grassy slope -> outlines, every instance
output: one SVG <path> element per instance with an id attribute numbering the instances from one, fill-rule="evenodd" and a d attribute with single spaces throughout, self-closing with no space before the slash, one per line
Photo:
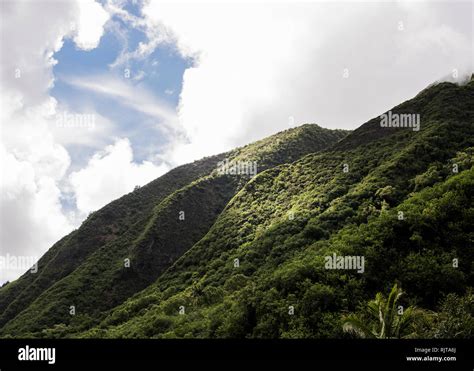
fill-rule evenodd
<path id="1" fill-rule="evenodd" d="M 407 302 L 434 308 L 441 296 L 450 292 L 463 292 L 473 284 L 472 261 L 472 232 L 469 223 L 474 214 L 472 202 L 474 126 L 474 87 L 472 83 L 462 87 L 446 83 L 434 86 L 392 110 L 396 112 L 421 113 L 422 131 L 416 132 L 406 129 L 381 129 L 373 119 L 325 153 L 307 155 L 294 163 L 271 168 L 250 181 L 228 204 L 208 233 L 150 286 L 113 310 L 102 323 L 81 336 L 133 337 L 341 337 L 340 314 L 353 310 L 377 291 L 389 288 L 398 279 L 408 292 Z M 325 270 L 323 257 L 333 252 L 366 256 L 367 261 L 366 274 Z M 79 329 L 62 327 L 48 333 L 49 336 L 63 336 Z M 296 306 L 296 316 L 287 316 L 288 305 Z M 452 268 L 452 257 L 460 258 L 460 268 Z M 452 172 L 452 163 L 459 165 L 459 175 Z M 186 315 L 178 315 L 180 305 L 186 308 Z M 404 211 L 405 220 L 398 220 L 398 211 Z M 349 173 L 342 172 L 343 164 L 349 164 Z M 236 269 L 233 264 L 237 257 L 241 265 Z M 289 212 L 294 212 L 294 219 L 288 219 Z"/>
<path id="2" fill-rule="evenodd" d="M 4 325 L 2 332 L 6 334 L 22 334 L 36 331 L 61 323 L 70 323 L 89 324 L 100 318 L 101 312 L 115 306 L 153 281 L 180 256 L 206 233 L 227 203 L 247 181 L 245 176 L 218 176 L 215 170 L 217 162 L 225 158 L 258 161 L 260 171 L 288 160 L 295 160 L 306 154 L 323 149 L 335 143 L 348 133 L 344 131 L 323 129 L 314 124 L 304 126 L 279 133 L 273 136 L 227 153 L 202 160 L 176 169 L 134 192 L 108 205 L 94 214 L 77 230 L 54 246 L 40 261 L 38 275 L 26 274 L 16 281 L 0 289 L 0 324 Z M 77 316 L 72 317 L 68 314 L 70 305 L 76 306 Z M 185 210 L 186 221 L 178 221 L 178 213 Z M 125 268 L 123 262 L 127 258 L 131 260 L 131 268 Z M 92 240 L 97 235 L 103 237 Z"/>

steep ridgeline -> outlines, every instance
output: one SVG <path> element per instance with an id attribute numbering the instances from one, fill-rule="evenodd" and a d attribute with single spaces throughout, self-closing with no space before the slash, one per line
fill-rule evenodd
<path id="1" fill-rule="evenodd" d="M 90 326 L 100 320 L 103 312 L 119 304 L 154 281 L 183 254 L 206 234 L 227 204 L 249 180 L 249 174 L 227 174 L 217 169 L 217 163 L 227 160 L 228 170 L 241 164 L 256 163 L 259 172 L 283 163 L 295 161 L 307 154 L 317 152 L 329 147 L 347 135 L 348 131 L 323 129 L 316 125 L 306 125 L 285 131 L 241 148 L 179 167 L 150 183 L 92 213 L 79 229 L 60 240 L 40 259 L 38 272 L 34 274 L 27 272 L 22 277 L 0 289 L 0 335 L 5 336 L 27 336 L 55 326 L 60 329 L 67 324 L 73 328 Z M 75 315 L 70 315 L 71 308 L 75 310 Z"/>
<path id="2" fill-rule="evenodd" d="M 179 167 L 136 191 L 110 203 L 101 209 L 93 213 L 84 221 L 79 229 L 74 231 L 57 242 L 38 262 L 38 273 L 34 274 L 26 273 L 17 280 L 0 289 L 0 327 L 6 323 L 27 307 L 44 292 L 76 270 L 94 253 L 103 248 L 112 252 L 115 245 L 129 235 L 131 239 L 140 232 L 135 226 L 144 225 L 149 218 L 155 205 L 167 197 L 175 191 L 212 171 L 215 167 L 215 162 L 222 160 L 225 156 L 221 155 L 198 161 L 192 164 Z"/>
<path id="3" fill-rule="evenodd" d="M 109 312 L 100 324 L 89 328 L 85 323 L 58 326 L 44 331 L 42 336 L 57 337 L 229 337 L 300 338 L 304 337 L 335 338 L 346 336 L 341 325 L 344 314 L 358 311 L 377 291 L 387 292 L 396 281 L 406 291 L 401 301 L 404 306 L 415 305 L 427 316 L 411 336 L 426 337 L 452 336 L 443 321 L 451 321 L 452 299 L 465 295 L 474 284 L 472 234 L 474 179 L 474 84 L 473 80 L 463 87 L 445 82 L 428 88 L 412 99 L 392 109 L 391 114 L 419 114 L 420 129 L 380 127 L 380 118 L 372 119 L 327 151 L 307 155 L 294 162 L 272 167 L 253 178 L 230 200 L 206 234 L 184 254 L 152 284 Z M 26 332 L 31 325 L 30 313 L 25 312 L 3 330 L 5 334 Z M 353 256 L 363 263 L 357 267 L 328 265 L 333 256 Z M 424 308 L 441 312 L 435 317 Z M 455 336 L 466 331 L 464 323 Z M 472 313 L 468 320 L 472 331 Z"/>

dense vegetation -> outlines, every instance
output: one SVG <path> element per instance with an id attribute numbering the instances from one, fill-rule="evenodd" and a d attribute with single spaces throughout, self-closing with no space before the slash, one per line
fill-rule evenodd
<path id="1" fill-rule="evenodd" d="M 102 312 L 113 307 L 151 283 L 170 265 L 206 233 L 227 203 L 248 181 L 248 175 L 217 175 L 217 163 L 227 158 L 231 161 L 257 161 L 260 172 L 287 159 L 297 159 L 304 155 L 324 149 L 347 135 L 347 131 L 324 129 L 316 125 L 304 125 L 223 154 L 207 158 L 178 168 L 91 214 L 79 229 L 62 239 L 40 259 L 38 274 L 26 273 L 18 280 L 0 288 L 0 325 L 6 333 L 17 334 L 36 331 L 61 323 L 92 323 L 102 316 Z M 77 316 L 70 316 L 70 306 L 75 306 Z M 180 211 L 185 211 L 185 221 L 178 219 Z"/>
<path id="2" fill-rule="evenodd" d="M 1 336 L 70 337 L 262 337 L 266 338 L 415 337 L 472 337 L 474 333 L 473 251 L 474 135 L 474 84 L 472 80 L 465 86 L 443 83 L 429 87 L 414 98 L 392 109 L 393 113 L 415 113 L 421 116 L 421 130 L 381 128 L 379 118 L 374 118 L 352 133 L 322 129 L 315 125 L 304 125 L 217 157 L 192 164 L 197 169 L 183 181 L 175 169 L 176 185 L 161 182 L 172 172 L 95 213 L 80 229 L 56 244 L 45 256 L 44 270 L 35 279 L 28 274 L 0 289 Z M 223 158 L 258 161 L 260 173 L 254 177 L 216 174 L 215 163 Z M 325 258 L 332 255 L 364 257 L 364 270 L 326 269 Z M 86 239 L 84 250 L 77 253 L 69 243 L 77 234 Z M 53 264 L 48 273 L 48 263 L 61 254 L 70 259 L 63 267 Z M 375 309 L 384 312 L 383 322 L 372 316 Z M 69 305 L 77 305 L 77 314 L 69 316 Z M 114 217 L 98 219 L 107 209 Z M 186 219 L 178 220 L 179 210 L 186 210 Z M 131 260 L 131 268 L 123 268 L 123 259 Z M 105 242 L 94 242 L 91 236 L 102 237 Z M 147 200 L 135 206 L 134 198 Z"/>

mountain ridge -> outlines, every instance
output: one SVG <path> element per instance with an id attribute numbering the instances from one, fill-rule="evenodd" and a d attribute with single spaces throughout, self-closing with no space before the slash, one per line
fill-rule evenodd
<path id="1" fill-rule="evenodd" d="M 43 293 L 47 293 L 54 284 L 62 282 L 63 287 L 58 289 L 63 296 L 75 286 L 69 277 L 77 270 L 83 270 L 82 281 L 88 282 L 87 277 L 96 277 L 99 272 L 115 272 L 118 277 L 109 277 L 108 289 L 103 294 L 96 292 L 94 297 L 101 297 L 106 306 L 119 304 L 115 296 L 126 297 L 150 282 L 159 271 L 145 262 L 148 257 L 136 249 L 130 253 L 127 248 L 134 245 L 134 240 L 141 234 L 136 230 L 129 234 L 129 230 L 137 229 L 141 231 L 141 225 L 146 225 L 143 221 L 149 221 L 153 216 L 155 208 L 181 190 L 181 195 L 186 195 L 186 189 L 194 192 L 195 188 L 189 186 L 194 182 L 204 182 L 203 178 L 215 172 L 216 164 L 226 158 L 237 159 L 252 158 L 262 156 L 259 160 L 260 167 L 272 166 L 283 159 L 316 150 L 325 145 L 325 140 L 334 141 L 346 135 L 347 131 L 323 129 L 316 125 L 302 127 L 279 132 L 273 136 L 223 154 L 208 157 L 188 165 L 181 166 L 135 191 L 122 197 L 94 213 L 83 224 L 87 238 L 97 227 L 88 225 L 97 220 L 100 224 L 109 210 L 122 209 L 136 211 L 145 207 L 145 212 L 139 217 L 132 220 L 132 225 L 140 225 L 138 228 L 122 228 L 120 239 L 111 238 L 103 244 L 93 242 L 91 247 L 86 245 L 86 252 L 94 250 L 80 259 L 72 259 L 76 266 L 50 277 L 51 285 L 46 284 L 26 287 L 25 291 L 14 290 L 16 283 L 12 283 L 0 290 L 0 315 L 0 325 L 5 324 L 23 310 L 22 306 L 27 306 L 33 302 L 33 298 L 40 298 Z M 115 257 L 115 267 L 111 267 L 109 263 L 99 263 L 111 260 L 107 249 L 115 248 L 114 254 L 124 259 L 138 257 L 137 267 L 141 274 L 137 276 L 134 263 L 129 270 L 119 270 L 117 266 L 119 258 Z M 40 259 L 38 277 L 27 273 L 18 281 L 21 286 L 31 285 L 31 281 L 36 278 L 35 283 L 45 274 L 43 268 L 48 266 L 49 261 L 44 262 Z M 227 176 L 221 185 L 230 185 L 229 196 L 244 183 L 244 177 Z M 273 152 L 273 139 L 285 136 L 288 156 L 281 152 Z M 221 202 L 207 219 L 207 224 L 199 228 L 202 235 L 217 214 L 219 208 L 225 205 Z M 119 295 L 115 291 L 114 280 L 119 280 L 121 284 Z M 67 241 L 81 232 L 75 231 L 60 241 Z M 94 259 L 93 264 L 88 264 L 86 260 L 95 254 L 102 257 Z M 219 184 L 219 178 L 211 177 L 208 184 Z M 72 303 L 75 296 L 72 292 L 66 299 Z M 101 229 L 112 229 L 113 218 L 111 222 Z M 105 307 L 97 303 L 90 303 L 89 307 Z M 147 275 L 144 271 L 146 267 L 150 268 Z M 38 321 L 38 327 L 45 325 Z M 52 255 L 52 250 L 44 256 Z M 183 248 L 189 247 L 193 240 Z M 142 201 L 135 205 L 136 200 Z M 12 291 L 9 296 L 7 289 Z M 15 300 L 10 299 L 16 295 Z M 180 180 L 175 185 L 176 179 Z M 216 199 L 207 198 L 212 201 Z M 28 298 L 23 299 L 22 295 Z"/>
<path id="2" fill-rule="evenodd" d="M 78 305 L 78 313 L 72 319 L 67 314 L 67 308 L 81 288 L 72 278 L 50 289 L 30 299 L 33 304 L 23 310 L 5 305 L 11 297 L 6 288 L 0 289 L 0 336 L 88 337 L 344 337 L 340 320 L 343 312 L 354 311 L 377 290 L 387 289 L 395 281 L 402 282 L 409 291 L 407 302 L 434 309 L 443 298 L 450 293 L 463 294 L 473 285 L 473 276 L 469 261 L 474 261 L 470 247 L 468 219 L 472 212 L 472 157 L 474 142 L 474 87 L 472 81 L 463 87 L 445 82 L 425 89 L 417 96 L 391 109 L 396 113 L 415 113 L 421 115 L 421 130 L 416 132 L 406 128 L 380 128 L 380 117 L 375 117 L 348 135 L 308 126 L 292 131 L 300 140 L 278 143 L 278 137 L 273 136 L 232 151 L 231 161 L 257 160 L 263 164 L 261 172 L 251 179 L 231 175 L 217 176 L 215 166 L 201 165 L 211 172 L 199 177 L 155 202 L 151 213 L 147 214 L 147 227 L 134 234 L 135 239 L 120 237 L 122 253 L 115 263 L 132 255 L 132 270 L 114 269 L 121 274 L 107 281 L 104 274 L 110 266 L 93 275 L 92 268 L 102 267 L 97 254 L 89 270 L 83 270 L 80 282 L 98 286 L 84 296 L 96 301 L 85 306 Z M 366 256 L 367 266 L 364 275 L 352 273 L 323 270 L 323 257 L 334 252 Z M 202 223 L 195 227 L 191 222 L 179 223 L 176 215 L 188 205 Z M 166 265 L 168 251 L 175 247 L 179 235 L 193 236 Z M 455 256 L 462 257 L 459 269 L 448 266 Z M 450 211 L 453 226 L 440 224 Z M 290 306 L 295 306 L 296 316 L 290 317 L 284 314 Z M 444 275 L 447 281 L 441 285 L 433 272 Z M 410 223 L 398 219 L 399 212 L 405 213 Z M 445 194 L 450 194 L 453 212 L 449 209 Z M 311 143 L 318 143 L 320 151 L 304 152 L 312 150 Z M 210 194 L 194 204 L 195 195 Z M 163 227 L 169 235 L 164 239 L 159 233 Z M 107 282 L 99 284 L 89 277 L 97 277 Z M 313 130 L 313 137 L 304 139 L 309 130 Z M 454 163 L 459 167 L 459 174 L 452 171 Z M 216 210 L 206 211 L 207 205 L 214 205 Z M 418 277 L 427 277 L 424 283 L 417 282 Z M 435 210 L 425 216 L 425 209 Z M 185 315 L 180 314 L 180 307 L 185 308 Z M 454 229 L 459 237 L 451 238 Z M 102 308 L 95 312 L 83 309 Z M 101 293 L 108 287 L 112 293 Z M 213 198 L 219 188 L 223 192 Z"/>

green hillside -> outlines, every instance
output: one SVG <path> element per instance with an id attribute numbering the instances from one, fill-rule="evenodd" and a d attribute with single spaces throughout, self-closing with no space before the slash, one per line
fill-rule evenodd
<path id="1" fill-rule="evenodd" d="M 176 168 L 158 179 L 115 201 L 89 216 L 79 229 L 64 238 L 51 248 L 39 261 L 39 270 L 37 274 L 26 273 L 19 279 L 0 289 L 0 325 L 5 333 L 20 334 L 27 332 L 35 332 L 60 323 L 92 323 L 101 317 L 103 311 L 112 308 L 151 283 L 182 254 L 205 235 L 227 203 L 249 179 L 249 175 L 219 175 L 216 170 L 218 162 L 225 160 L 234 161 L 257 161 L 259 171 L 328 147 L 347 135 L 348 131 L 324 129 L 316 125 L 305 125 L 275 135 L 247 146 Z M 70 306 L 75 306 L 77 316 L 70 316 Z M 185 213 L 184 222 L 178 218 L 181 211 Z"/>
<path id="2" fill-rule="evenodd" d="M 386 304 L 384 321 L 395 328 L 394 337 L 472 337 L 474 333 L 474 258 L 472 222 L 474 218 L 474 83 L 461 86 L 449 83 L 433 85 L 390 111 L 395 114 L 420 114 L 420 130 L 381 127 L 378 116 L 351 133 L 322 129 L 315 125 L 304 125 L 222 155 L 181 167 L 94 213 L 81 228 L 59 242 L 43 257 L 37 278 L 27 274 L 0 290 L 0 336 L 69 337 L 248 338 L 342 338 L 379 333 L 379 337 L 389 337 L 369 315 L 376 303 Z M 260 170 L 255 177 L 218 174 L 215 163 L 225 158 L 235 161 L 257 161 Z M 327 258 L 335 255 L 363 258 L 363 269 L 328 269 Z M 388 293 L 403 290 L 396 307 Z M 355 318 L 370 331 L 354 330 Z M 396 310 L 405 313 L 402 321 L 392 313 Z M 69 305 L 76 305 L 76 315 L 69 315 Z M 124 268 L 123 261 L 129 257 L 131 268 Z M 177 218 L 181 210 L 185 212 L 184 221 Z M 188 174 L 185 167 L 192 167 L 194 174 Z"/>

